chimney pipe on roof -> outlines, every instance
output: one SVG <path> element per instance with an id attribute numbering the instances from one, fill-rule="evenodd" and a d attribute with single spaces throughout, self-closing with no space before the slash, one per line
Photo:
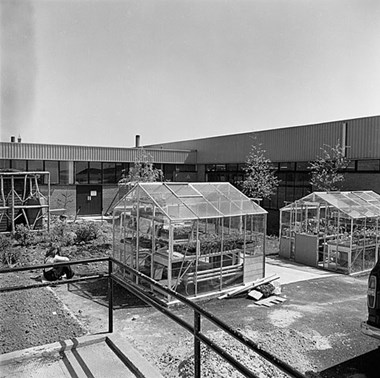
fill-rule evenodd
<path id="1" fill-rule="evenodd" d="M 15 143 L 15 136 L 11 136 L 11 141 L 10 139 L 11 143 Z"/>
<path id="2" fill-rule="evenodd" d="M 138 148 L 140 147 L 140 135 L 136 135 L 135 140 L 135 147 Z"/>
<path id="3" fill-rule="evenodd" d="M 18 143 L 21 143 L 22 140 L 20 134 L 18 137 L 18 141 L 17 139 Z"/>

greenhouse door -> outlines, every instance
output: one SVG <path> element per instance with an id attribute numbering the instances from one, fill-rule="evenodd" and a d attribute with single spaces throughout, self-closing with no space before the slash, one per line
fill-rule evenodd
<path id="1" fill-rule="evenodd" d="M 77 185 L 76 190 L 76 207 L 78 215 L 98 215 L 102 214 L 102 185 Z"/>
<path id="2" fill-rule="evenodd" d="M 318 237 L 314 235 L 300 234 L 295 234 L 295 262 L 305 265 L 313 267 L 318 267 Z"/>

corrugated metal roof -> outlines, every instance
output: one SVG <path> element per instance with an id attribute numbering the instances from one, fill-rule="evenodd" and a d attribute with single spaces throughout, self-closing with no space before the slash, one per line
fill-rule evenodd
<path id="1" fill-rule="evenodd" d="M 266 152 L 266 156 L 274 162 L 303 161 L 310 161 L 315 159 L 325 145 L 335 146 L 338 142 L 344 144 L 344 128 L 346 124 L 346 136 L 347 154 L 351 159 L 380 158 L 380 116 L 369 117 L 336 121 L 277 129 L 214 137 L 152 145 L 148 147 L 155 147 L 189 149 L 194 149 L 198 151 L 197 159 L 199 164 L 226 163 L 244 163 L 255 138 L 258 143 L 262 143 L 262 147 Z"/>
<path id="2" fill-rule="evenodd" d="M 135 161 L 141 148 L 119 148 L 107 147 L 85 146 L 55 145 L 2 142 L 0 144 L 0 158 L 5 159 L 45 160 L 76 161 L 90 161 L 113 162 L 130 162 Z M 155 163 L 182 164 L 196 164 L 196 152 L 191 150 L 144 148 L 145 151 L 151 155 Z"/>
<path id="3" fill-rule="evenodd" d="M 380 159 L 380 116 L 344 120 L 278 129 L 229 135 L 146 146 L 143 148 L 152 155 L 154 162 L 160 163 L 185 164 L 240 163 L 245 162 L 255 137 L 257 143 L 261 143 L 267 157 L 274 162 L 303 161 L 310 161 L 320 154 L 324 145 L 336 145 L 338 141 L 342 144 L 346 135 L 347 156 L 351 159 Z M 135 161 L 138 148 L 123 148 L 84 146 L 54 145 L 0 142 L 0 158 L 7 159 L 47 160 L 122 162 Z"/>

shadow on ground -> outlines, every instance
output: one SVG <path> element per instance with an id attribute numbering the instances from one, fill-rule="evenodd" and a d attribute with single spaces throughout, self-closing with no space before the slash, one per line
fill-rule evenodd
<path id="1" fill-rule="evenodd" d="M 331 367 L 319 373 L 322 378 L 334 378 L 339 377 L 352 378 L 356 377 L 367 378 L 378 378 L 380 375 L 380 347 L 367 353 L 363 354 L 351 359 Z"/>
<path id="2" fill-rule="evenodd" d="M 71 283 L 68 286 L 68 290 L 72 293 L 91 300 L 101 305 L 108 307 L 109 303 L 108 292 L 108 279 L 106 278 L 85 282 Z M 124 288 L 116 283 L 114 283 L 113 300 L 113 309 L 128 308 L 147 307 L 148 305 L 140 299 Z"/>

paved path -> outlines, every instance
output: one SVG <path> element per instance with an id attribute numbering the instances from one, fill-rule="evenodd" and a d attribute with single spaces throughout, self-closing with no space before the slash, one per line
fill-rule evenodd
<path id="1" fill-rule="evenodd" d="M 306 281 L 319 278 L 337 276 L 338 274 L 327 271 L 317 268 L 310 267 L 302 265 L 292 262 L 269 257 L 267 257 L 266 260 L 265 271 L 265 275 L 268 276 L 275 274 L 279 275 L 279 283 L 282 285 L 293 283 L 295 282 Z"/>
<path id="2" fill-rule="evenodd" d="M 79 338 L 9 353 L 0 356 L 0 377 L 15 378 L 73 378 L 91 378 L 118 377 L 133 378 L 137 377 L 156 378 L 162 378 L 160 372 L 152 366 L 127 342 L 116 335 L 107 334 L 107 335 L 86 336 Z"/>

